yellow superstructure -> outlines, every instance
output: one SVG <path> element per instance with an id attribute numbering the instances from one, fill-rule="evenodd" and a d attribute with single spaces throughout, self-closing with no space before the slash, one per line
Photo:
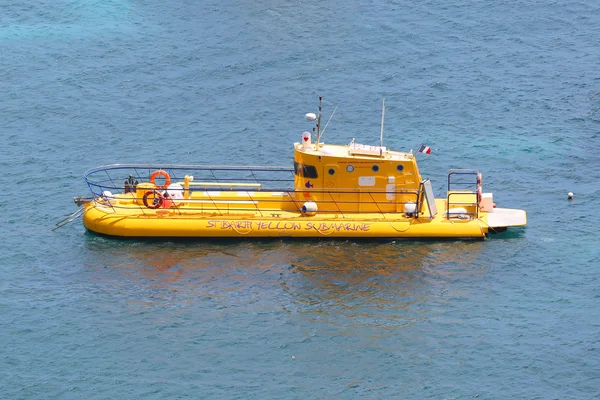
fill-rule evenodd
<path id="1" fill-rule="evenodd" d="M 322 205 L 318 208 L 324 212 L 339 212 L 362 213 L 366 212 L 387 213 L 403 212 L 405 203 L 411 201 L 417 203 L 421 179 L 415 156 L 411 153 L 394 152 L 378 146 L 367 146 L 352 144 L 345 146 L 321 144 L 307 149 L 302 144 L 295 144 L 294 157 L 295 182 L 294 187 L 298 200 L 312 199 Z"/>

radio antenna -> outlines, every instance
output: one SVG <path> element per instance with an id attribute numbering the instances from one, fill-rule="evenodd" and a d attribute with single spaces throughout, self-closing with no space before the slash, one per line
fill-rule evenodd
<path id="1" fill-rule="evenodd" d="M 329 123 L 333 117 L 338 107 L 336 106 L 333 112 L 322 131 L 321 135 L 322 137 Z"/>
<path id="2" fill-rule="evenodd" d="M 384 147 L 382 145 L 384 126 L 385 107 L 385 98 L 382 98 L 382 118 L 381 123 L 380 142 L 380 147 Z"/>
<path id="3" fill-rule="evenodd" d="M 319 103 L 317 121 L 317 139 L 316 143 L 315 148 L 318 152 L 319 146 L 321 134 L 321 126 L 322 106 L 322 96 L 319 96 Z"/>

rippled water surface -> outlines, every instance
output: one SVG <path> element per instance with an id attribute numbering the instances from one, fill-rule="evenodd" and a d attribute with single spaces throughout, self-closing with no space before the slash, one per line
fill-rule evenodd
<path id="1" fill-rule="evenodd" d="M 20 2 L 0 1 L 0 125 L 4 140 L 0 148 L 1 213 L 0 348 L 0 396 L 12 399 L 70 398 L 351 399 L 591 399 L 600 397 L 600 243 L 597 207 L 600 196 L 600 104 L 600 6 L 595 2 L 493 2 L 313 1 L 56 1 Z M 138 162 L 291 165 L 292 144 L 307 127 L 303 114 L 316 111 L 318 95 L 323 95 L 326 118 L 338 107 L 324 137 L 325 142 L 379 144 L 381 97 L 387 99 L 384 145 L 403 151 L 428 143 L 434 152 L 419 164 L 422 174 L 432 179 L 437 196 L 444 196 L 448 168 L 480 168 L 498 206 L 527 209 L 530 225 L 480 242 L 214 241 L 120 241 L 88 234 L 78 221 L 51 233 L 55 223 L 76 210 L 72 197 L 86 194 L 83 171 L 101 164 Z"/>

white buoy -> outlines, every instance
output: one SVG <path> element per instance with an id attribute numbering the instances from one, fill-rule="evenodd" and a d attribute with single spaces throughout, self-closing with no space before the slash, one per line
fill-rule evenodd
<path id="1" fill-rule="evenodd" d="M 569 192 L 568 195 L 568 199 L 573 199 L 574 195 L 573 192 Z"/>

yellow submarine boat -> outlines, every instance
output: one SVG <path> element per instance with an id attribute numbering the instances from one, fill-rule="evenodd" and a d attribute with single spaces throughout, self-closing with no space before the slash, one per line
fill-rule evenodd
<path id="1" fill-rule="evenodd" d="M 352 142 L 346 146 L 321 143 L 321 100 L 318 114 L 306 113 L 306 118 L 316 124 L 312 133 L 304 132 L 299 143 L 294 144 L 294 167 L 244 167 L 193 165 L 110 165 L 91 169 L 84 174 L 93 197 L 75 199 L 77 204 L 82 205 L 83 223 L 88 230 L 100 234 L 118 237 L 168 237 L 235 238 L 280 237 L 305 238 L 485 238 L 487 234 L 505 231 L 509 227 L 526 226 L 526 211 L 495 207 L 492 194 L 482 192 L 482 174 L 476 170 L 450 170 L 448 174 L 448 189 L 445 198 L 434 198 L 431 182 L 420 175 L 415 153 L 392 151 L 383 146 L 368 146 Z M 316 132 L 316 142 L 311 140 Z"/>

